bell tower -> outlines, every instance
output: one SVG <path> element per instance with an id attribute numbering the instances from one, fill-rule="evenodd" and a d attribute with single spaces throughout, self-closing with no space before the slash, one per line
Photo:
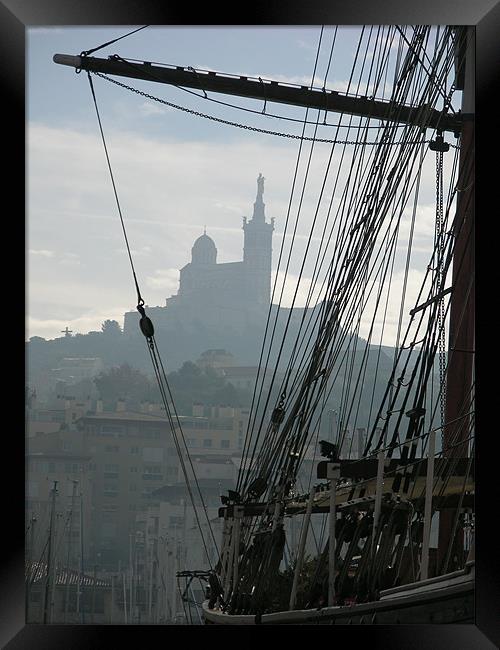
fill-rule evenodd
<path id="1" fill-rule="evenodd" d="M 263 201 L 264 185 L 264 178 L 260 172 L 257 181 L 257 194 L 254 206 L 252 219 L 248 221 L 246 217 L 243 218 L 244 242 L 244 248 L 243 261 L 245 266 L 246 282 L 246 297 L 250 303 L 254 303 L 267 308 L 270 302 L 272 248 L 272 234 L 274 230 L 274 218 L 268 223 L 265 216 L 265 205 Z"/>

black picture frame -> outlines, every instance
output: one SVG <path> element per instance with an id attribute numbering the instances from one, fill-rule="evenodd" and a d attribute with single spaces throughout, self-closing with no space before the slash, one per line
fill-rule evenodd
<path id="1" fill-rule="evenodd" d="M 421 0 L 337 1 L 262 0 L 243 7 L 244 16 L 230 15 L 225 7 L 208 4 L 189 7 L 148 0 L 139 2 L 112 0 L 97 2 L 93 0 L 4 0 L 0 5 L 0 42 L 5 136 L 12 138 L 12 143 L 4 147 L 4 200 L 19 184 L 17 207 L 6 209 L 9 229 L 8 249 L 25 248 L 25 231 L 22 215 L 25 187 L 25 67 L 25 30 L 32 26 L 89 25 L 198 24 L 226 25 L 401 24 L 451 24 L 476 26 L 477 50 L 476 117 L 477 157 L 478 249 L 485 242 L 485 254 L 479 262 L 478 331 L 477 353 L 479 362 L 477 376 L 479 404 L 477 455 L 476 621 L 475 625 L 362 626 L 330 628 L 331 643 L 345 642 L 358 647 L 410 650 L 421 648 L 454 650 L 492 648 L 500 642 L 500 607 L 496 529 L 496 510 L 490 494 L 496 481 L 498 459 L 493 448 L 496 431 L 486 425 L 488 410 L 494 410 L 495 398 L 489 394 L 486 379 L 488 365 L 482 356 L 484 341 L 490 334 L 492 298 L 488 291 L 488 261 L 495 257 L 494 243 L 485 232 L 494 220 L 497 198 L 496 162 L 491 165 L 489 156 L 498 150 L 494 144 L 498 121 L 492 94 L 499 78 L 500 7 L 497 0 Z M 9 480 L 4 473 L 4 549 L 0 566 L 0 643 L 9 650 L 32 648 L 81 648 L 118 647 L 122 644 L 169 642 L 172 629 L 179 634 L 202 634 L 202 643 L 215 634 L 214 627 L 94 626 L 25 625 L 24 604 L 24 488 L 24 440 L 15 416 L 13 424 L 5 417 L 3 465 L 18 468 Z M 10 328 L 16 320 L 11 316 L 23 313 L 20 303 L 24 287 L 16 264 L 9 268 L 8 287 L 3 296 Z M 19 387 L 19 409 L 24 412 L 24 385 Z M 22 367 L 17 356 L 10 367 Z M 22 285 L 17 290 L 11 289 L 12 280 Z M 13 410 L 7 404 L 4 409 L 5 416 Z"/>

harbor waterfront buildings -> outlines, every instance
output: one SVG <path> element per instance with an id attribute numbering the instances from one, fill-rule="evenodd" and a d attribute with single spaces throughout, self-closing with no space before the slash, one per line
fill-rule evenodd
<path id="1" fill-rule="evenodd" d="M 187 562 L 201 562 L 198 566 L 208 568 L 195 522 L 194 513 L 186 490 L 174 437 L 164 413 L 158 404 L 143 403 L 140 412 L 127 411 L 124 402 L 119 401 L 115 411 L 103 411 L 99 400 L 92 409 L 81 414 L 73 399 L 64 399 L 62 408 L 32 413 L 38 420 L 28 418 L 28 434 L 26 499 L 27 559 L 39 568 L 47 558 L 46 550 L 51 511 L 54 507 L 53 548 L 53 569 L 59 575 L 57 593 L 64 591 L 61 570 L 82 571 L 106 580 L 125 580 L 128 589 L 133 578 L 137 603 L 129 615 L 143 615 L 146 607 L 143 581 L 152 541 L 152 531 L 156 530 L 155 548 L 163 543 L 165 553 L 174 553 L 178 567 L 185 567 Z M 243 433 L 247 425 L 248 410 L 227 407 L 207 407 L 194 405 L 192 416 L 179 416 L 185 445 L 180 442 L 180 431 L 176 430 L 184 464 L 192 463 L 211 519 L 216 520 L 221 492 L 234 487 Z M 38 577 L 30 592 L 35 617 L 44 610 L 39 601 L 41 590 Z M 170 589 L 167 601 L 158 603 L 158 617 L 164 620 L 173 597 Z M 111 605 L 106 605 L 106 612 L 94 612 L 96 618 L 111 618 Z M 169 585 L 173 580 L 172 557 L 169 561 Z M 217 555 L 213 544 L 209 552 L 212 561 Z M 151 527 L 152 516 L 157 518 L 156 529 Z M 53 615 L 62 608 L 58 599 Z M 154 575 L 161 579 L 159 564 Z"/>

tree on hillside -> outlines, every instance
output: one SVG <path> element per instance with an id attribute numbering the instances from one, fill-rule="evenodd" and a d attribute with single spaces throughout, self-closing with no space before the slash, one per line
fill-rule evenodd
<path id="1" fill-rule="evenodd" d="M 94 383 L 107 408 L 113 408 L 119 399 L 124 399 L 128 404 L 129 408 L 137 408 L 141 401 L 150 400 L 150 401 L 157 400 L 159 395 L 155 384 L 151 382 L 147 375 L 125 363 L 119 366 L 110 369 L 101 373 L 94 379 Z"/>
<path id="2" fill-rule="evenodd" d="M 111 320 L 107 319 L 102 323 L 101 330 L 103 334 L 108 335 L 120 336 L 123 333 L 119 324 L 116 320 Z"/>
<path id="3" fill-rule="evenodd" d="M 167 377 L 178 413 L 187 415 L 191 415 L 193 403 L 217 406 L 223 405 L 228 406 L 247 406 L 251 400 L 251 393 L 242 389 L 238 389 L 221 377 L 211 368 L 202 371 L 194 362 L 187 361 L 178 371 L 171 372 Z"/>

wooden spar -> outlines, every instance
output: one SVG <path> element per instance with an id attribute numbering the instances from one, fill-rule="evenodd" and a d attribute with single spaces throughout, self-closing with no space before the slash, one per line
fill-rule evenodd
<path id="1" fill-rule="evenodd" d="M 335 572 L 336 528 L 336 487 L 337 481 L 340 475 L 340 463 L 328 463 L 328 468 L 327 473 L 330 480 L 329 517 L 329 552 L 328 595 L 328 606 L 333 606 L 335 595 Z"/>
<path id="2" fill-rule="evenodd" d="M 104 59 L 86 56 L 75 56 L 63 54 L 55 54 L 52 59 L 55 63 L 72 67 L 76 69 L 138 79 L 207 91 L 305 107 L 330 112 L 335 112 L 403 123 L 416 124 L 421 123 L 422 111 L 426 112 L 425 120 L 428 127 L 458 134 L 461 128 L 460 120 L 456 116 L 445 115 L 434 109 L 428 113 L 428 107 L 391 104 L 390 102 L 363 97 L 345 95 L 333 90 L 329 91 L 271 81 L 198 70 L 176 66 L 158 66 L 147 62 L 139 63 L 132 63 L 119 58 Z"/>
<path id="3" fill-rule="evenodd" d="M 378 453 L 377 463 L 378 461 L 377 473 L 375 497 L 374 511 L 373 528 L 372 527 L 374 539 L 378 527 L 378 523 L 380 515 L 381 510 L 382 498 L 382 493 L 384 474 L 384 463 L 385 465 L 384 451 L 380 450 Z"/>
<path id="4" fill-rule="evenodd" d="M 411 310 L 410 310 L 409 314 L 412 316 L 418 312 L 424 309 L 432 304 L 437 301 L 442 300 L 443 297 L 452 291 L 451 286 L 441 292 L 437 295 L 418 306 Z"/>
<path id="5" fill-rule="evenodd" d="M 225 586 L 225 578 L 227 571 L 227 557 L 229 553 L 229 539 L 230 541 L 229 531 L 230 525 L 228 517 L 227 510 L 225 510 L 222 516 L 223 518 L 222 543 L 221 554 L 220 553 L 221 561 L 221 567 L 220 576 L 221 584 Z"/>
<path id="6" fill-rule="evenodd" d="M 468 453 L 467 439 L 469 434 L 471 391 L 473 375 L 474 326 L 475 298 L 474 271 L 474 235 L 475 231 L 474 178 L 474 143 L 475 137 L 474 118 L 463 122 L 459 165 L 457 210 L 454 228 L 455 239 L 452 281 L 453 291 L 451 295 L 448 358 L 446 389 L 445 422 L 451 423 L 444 426 L 443 449 L 447 457 L 467 457 Z M 474 117 L 474 64 L 475 36 L 474 27 L 466 27 L 462 33 L 467 40 L 466 50 L 462 113 Z M 455 554 L 459 559 L 459 567 L 462 563 L 460 556 L 463 555 L 463 539 L 458 535 L 455 541 L 451 539 L 454 518 L 458 513 L 446 511 L 439 514 L 438 566 L 442 565 L 450 544 L 456 543 Z"/>
<path id="7" fill-rule="evenodd" d="M 295 608 L 295 602 L 299 578 L 302 567 L 308 531 L 312 510 L 314 498 L 316 490 L 312 486 L 309 496 L 307 507 L 300 538 L 299 547 L 296 558 L 296 563 L 292 588 L 289 604 L 289 609 L 292 610 Z"/>
<path id="8" fill-rule="evenodd" d="M 430 536 L 432 514 L 432 499 L 433 493 L 434 471 L 435 439 L 436 433 L 434 430 L 429 433 L 428 448 L 428 465 L 425 496 L 424 523 L 422 546 L 420 579 L 425 581 L 428 577 Z"/>
<path id="9" fill-rule="evenodd" d="M 233 569 L 233 593 L 236 592 L 238 583 L 239 571 L 240 540 L 242 519 L 244 511 L 243 506 L 236 506 L 234 510 L 234 526 Z"/>
<path id="10" fill-rule="evenodd" d="M 228 541 L 226 547 L 226 556 L 224 564 L 225 570 L 223 586 L 224 599 L 228 599 L 230 592 L 230 587 L 234 565 L 233 553 L 235 534 L 235 518 L 233 516 L 228 522 L 227 529 Z"/>
<path id="11" fill-rule="evenodd" d="M 441 507 L 448 508 L 454 506 L 448 505 L 455 503 L 464 486 L 464 480 L 470 460 L 462 458 L 454 461 L 454 466 L 453 474 L 449 476 L 446 462 L 440 461 L 434 471 L 435 491 L 437 496 L 433 496 L 433 508 Z M 376 471 L 365 480 L 350 482 L 339 485 L 336 492 L 336 509 L 344 509 L 353 506 L 357 508 L 373 508 L 377 493 L 377 484 Z M 418 466 L 413 491 L 414 495 L 424 494 L 427 474 L 428 458 L 419 458 L 406 465 L 410 465 L 414 463 Z M 299 497 L 295 499 L 286 501 L 283 514 L 287 516 L 294 516 L 305 513 L 307 507 L 308 497 Z M 384 484 L 383 494 L 394 494 L 393 485 L 395 478 L 394 466 L 401 459 L 391 459 L 390 463 L 384 460 Z M 329 489 L 317 492 L 312 509 L 312 513 L 329 513 Z M 264 502 L 244 504 L 244 517 L 259 517 L 268 509 L 268 504 Z M 234 506 L 228 506 L 219 509 L 219 517 L 227 517 L 231 520 Z M 474 475 L 466 477 L 465 487 L 467 491 L 474 491 Z M 322 461 L 319 465 L 317 478 L 327 478 L 321 470 L 327 463 Z M 398 495 L 405 500 L 416 502 L 423 500 L 417 496 L 405 498 L 404 495 Z M 227 555 L 232 557 L 231 547 L 225 546 Z M 375 465 L 378 466 L 378 459 L 374 459 Z M 227 564 L 223 557 L 223 566 Z M 341 469 L 340 475 L 344 476 Z M 467 497 L 466 502 L 471 501 Z M 227 535 L 231 537 L 229 530 Z M 343 460 L 340 464 L 342 469 Z"/>

